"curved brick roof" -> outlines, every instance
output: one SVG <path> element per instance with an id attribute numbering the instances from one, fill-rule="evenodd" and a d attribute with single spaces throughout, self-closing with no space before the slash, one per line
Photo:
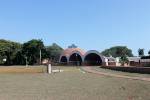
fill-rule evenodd
<path id="1" fill-rule="evenodd" d="M 100 56 L 103 62 L 105 61 L 105 57 L 102 55 L 101 54 L 99 51 L 95 50 L 89 50 L 89 52 L 88 50 L 84 56 L 84 60 L 86 56 L 92 53 L 96 54 Z"/>
<path id="2" fill-rule="evenodd" d="M 81 55 L 82 57 L 85 53 L 85 51 L 79 48 L 67 48 L 69 49 L 65 49 L 62 53 L 61 56 L 64 56 L 69 57 L 72 53 L 79 52 Z"/>

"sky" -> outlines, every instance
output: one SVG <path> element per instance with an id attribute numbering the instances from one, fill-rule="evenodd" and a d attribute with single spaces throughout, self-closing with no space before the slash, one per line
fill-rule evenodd
<path id="1" fill-rule="evenodd" d="M 0 39 L 5 39 L 19 42 L 23 43 L 28 41 L 32 39 L 42 39 L 45 45 L 51 45 L 52 43 L 56 43 L 62 47 L 65 48 L 72 44 L 76 44 L 80 48 L 84 49 L 85 51 L 90 50 L 95 50 L 102 51 L 109 48 L 113 46 L 126 46 L 133 51 L 134 55 L 138 55 L 137 51 L 140 47 L 145 49 L 145 54 L 147 54 L 147 51 L 150 50 L 150 5 L 150 0 L 0 0 Z"/>

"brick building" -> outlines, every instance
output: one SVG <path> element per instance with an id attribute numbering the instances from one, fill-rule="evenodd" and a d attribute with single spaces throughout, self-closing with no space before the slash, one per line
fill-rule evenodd
<path id="1" fill-rule="evenodd" d="M 95 66 L 121 66 L 120 62 L 119 61 L 119 57 L 116 58 L 112 57 L 106 57 L 104 56 L 99 52 L 95 50 L 91 50 L 87 51 L 87 52 L 79 48 L 67 48 L 69 49 L 65 49 L 62 53 L 59 60 L 59 63 L 63 65 L 75 65 L 79 66 L 81 65 L 92 66 L 90 65 Z M 128 57 L 129 63 L 125 65 L 127 66 L 149 66 L 150 64 L 150 57 L 148 56 L 144 56 L 146 57 Z"/>

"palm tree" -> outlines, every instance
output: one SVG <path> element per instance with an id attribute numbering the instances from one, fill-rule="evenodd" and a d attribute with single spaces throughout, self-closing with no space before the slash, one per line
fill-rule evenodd
<path id="1" fill-rule="evenodd" d="M 148 52 L 148 53 L 150 57 L 150 49 Z"/>
<path id="2" fill-rule="evenodd" d="M 140 56 L 144 56 L 144 49 L 140 49 L 139 47 L 138 52 L 139 57 Z"/>

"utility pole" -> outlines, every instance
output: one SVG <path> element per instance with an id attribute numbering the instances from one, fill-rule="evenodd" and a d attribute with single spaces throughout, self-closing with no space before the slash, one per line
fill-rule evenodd
<path id="1" fill-rule="evenodd" d="M 26 67 L 28 67 L 28 65 L 27 56 L 25 57 L 26 61 Z"/>
<path id="2" fill-rule="evenodd" d="M 41 48 L 40 50 L 40 66 L 41 64 Z"/>

